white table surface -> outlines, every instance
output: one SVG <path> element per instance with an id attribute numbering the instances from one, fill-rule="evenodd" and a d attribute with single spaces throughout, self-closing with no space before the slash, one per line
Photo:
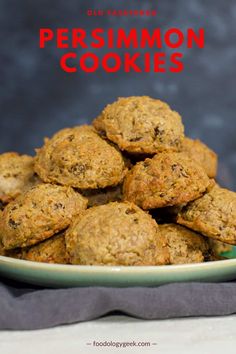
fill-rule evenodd
<path id="1" fill-rule="evenodd" d="M 43 330 L 29 331 L 0 331 L 0 354 L 52 354 L 105 353 L 135 353 L 195 354 L 232 354 L 236 354 L 236 315 L 234 316 L 178 319 L 151 321 L 144 321 L 135 319 L 125 316 L 110 316 L 94 321 L 63 326 Z M 117 342 L 146 342 L 155 343 L 148 347 L 128 347 L 124 348 L 108 347 L 93 347 L 93 341 L 100 342 L 110 341 Z"/>

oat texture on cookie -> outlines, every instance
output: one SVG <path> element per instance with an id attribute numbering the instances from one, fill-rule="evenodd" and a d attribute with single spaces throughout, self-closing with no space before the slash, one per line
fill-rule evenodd
<path id="1" fill-rule="evenodd" d="M 120 98 L 112 104 L 107 105 L 99 116 L 95 119 L 93 123 L 96 129 L 110 140 L 118 145 L 120 149 L 132 153 L 142 154 L 144 153 L 153 154 L 158 152 L 167 150 L 174 151 L 178 151 L 181 147 L 184 135 L 184 129 L 180 115 L 171 109 L 168 104 L 160 100 L 151 98 L 147 96 L 135 96 L 131 97 Z"/>
<path id="2" fill-rule="evenodd" d="M 36 177 L 34 169 L 34 160 L 32 156 L 26 155 L 20 155 L 15 152 L 8 152 L 0 155 L 0 200 L 3 204 L 3 205 L 14 199 L 19 195 L 25 191 L 38 183 L 39 183 L 39 179 Z"/>
<path id="3" fill-rule="evenodd" d="M 220 187 L 217 185 L 203 196 L 185 206 L 178 214 L 177 222 L 199 232 L 208 237 L 230 244 L 236 244 L 236 193 Z"/>
<path id="4" fill-rule="evenodd" d="M 166 237 L 170 254 L 170 263 L 173 264 L 198 263 L 203 262 L 208 255 L 210 251 L 210 246 L 205 237 L 182 226 L 174 224 L 164 224 L 159 226 L 162 234 Z"/>
<path id="5" fill-rule="evenodd" d="M 160 265 L 169 263 L 169 254 L 165 238 L 160 234 L 158 226 L 154 219 L 134 204 L 130 203 L 115 202 L 90 208 L 75 219 L 73 223 L 66 233 L 66 244 L 69 255 L 72 264 L 97 265 Z"/>
<path id="6" fill-rule="evenodd" d="M 126 167 L 122 155 L 116 148 L 100 137 L 93 127 L 89 126 L 79 126 L 77 127 L 64 129 L 55 134 L 51 139 L 46 139 L 43 147 L 37 150 L 35 162 L 35 170 L 44 182 L 56 183 L 81 189 L 94 189 L 117 185 L 122 181 L 126 172 Z"/>
<path id="7" fill-rule="evenodd" d="M 8 249 L 33 245 L 50 237 L 58 232 L 67 228 L 71 223 L 73 216 L 77 215 L 87 207 L 87 200 L 82 196 L 70 187 L 47 184 L 40 184 L 18 197 L 7 205 L 2 214 L 0 221 L 0 233 L 2 236 L 2 242 L 5 248 Z"/>
<path id="8" fill-rule="evenodd" d="M 218 162 L 216 153 L 205 144 L 198 139 L 195 140 L 185 137 L 183 141 L 182 147 L 182 151 L 186 153 L 191 157 L 195 159 L 204 169 L 207 174 L 210 178 L 215 178 L 217 173 L 217 164 Z"/>
<path id="9" fill-rule="evenodd" d="M 152 159 L 148 158 L 143 161 L 136 164 L 127 175 L 124 182 L 124 199 L 135 203 L 144 209 L 151 209 L 184 204 L 201 196 L 212 183 L 202 167 L 194 160 L 184 153 L 176 153 L 164 152 L 154 156 Z"/>

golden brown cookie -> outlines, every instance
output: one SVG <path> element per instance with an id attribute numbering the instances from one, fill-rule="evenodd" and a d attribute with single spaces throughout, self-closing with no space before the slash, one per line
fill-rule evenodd
<path id="1" fill-rule="evenodd" d="M 5 251 L 4 247 L 2 243 L 2 238 L 0 233 L 0 256 L 5 256 Z M 0 210 L 0 221 L 1 223 L 2 214 L 2 210 Z"/>
<path id="2" fill-rule="evenodd" d="M 181 144 L 184 136 L 184 129 L 180 115 L 169 107 L 165 102 L 145 96 L 134 96 L 132 97 L 120 98 L 112 104 L 107 105 L 100 115 L 93 123 L 95 127 L 101 134 L 105 134 L 107 138 L 118 145 L 120 149 L 132 153 L 145 153 L 152 154 L 166 150 L 177 151 L 181 148 Z"/>
<path id="3" fill-rule="evenodd" d="M 5 256 L 5 251 L 2 243 L 0 239 L 0 256 Z"/>
<path id="4" fill-rule="evenodd" d="M 12 258 L 16 258 L 20 259 L 21 257 L 21 249 L 18 249 L 6 250 L 3 245 L 1 239 L 0 241 L 0 256 L 10 257 Z"/>
<path id="5" fill-rule="evenodd" d="M 35 170 L 44 182 L 53 182 L 74 187 L 81 189 L 86 189 L 90 188 L 95 189 L 119 184 L 122 180 L 125 174 L 126 170 L 125 164 L 121 153 L 98 135 L 94 128 L 90 126 L 81 126 L 77 127 L 64 129 L 55 134 L 50 140 L 46 140 L 44 145 L 41 149 L 37 150 L 37 154 L 35 162 Z"/>
<path id="6" fill-rule="evenodd" d="M 201 196 L 212 183 L 201 166 L 194 160 L 184 153 L 170 153 L 164 152 L 154 156 L 152 159 L 146 159 L 145 161 L 137 163 L 128 173 L 125 179 L 123 191 L 125 200 L 133 202 L 144 209 L 151 209 L 184 204 Z"/>
<path id="7" fill-rule="evenodd" d="M 170 255 L 170 264 L 175 264 L 196 263 L 205 261 L 205 256 L 208 255 L 209 249 L 209 245 L 206 239 L 202 236 L 182 226 L 174 224 L 164 224 L 159 226 L 161 233 L 166 237 L 169 249 Z"/>
<path id="8" fill-rule="evenodd" d="M 212 150 L 205 144 L 199 140 L 193 140 L 189 138 L 185 137 L 183 141 L 182 150 L 184 152 L 188 154 L 197 161 L 202 166 L 209 177 L 212 178 L 216 177 L 217 171 L 217 154 Z"/>
<path id="9" fill-rule="evenodd" d="M 182 209 L 177 218 L 177 222 L 199 232 L 204 235 L 229 244 L 236 244 L 236 193 L 220 187 L 216 186 L 210 190 L 210 191 L 200 198 L 190 203 Z"/>
<path id="10" fill-rule="evenodd" d="M 26 249 L 22 249 L 21 259 L 38 262 L 50 263 L 67 264 L 69 263 L 69 259 L 68 254 L 66 250 L 65 240 L 65 236 L 63 232 L 62 232 L 46 240 Z"/>
<path id="11" fill-rule="evenodd" d="M 0 256 L 10 257 L 15 258 L 19 258 L 21 257 L 21 253 L 20 249 L 16 249 L 8 250 L 5 249 L 3 244 L 2 242 L 2 238 L 0 234 Z M 2 216 L 2 211 L 0 209 L 0 221 Z"/>
<path id="12" fill-rule="evenodd" d="M 157 223 L 145 212 L 132 203 L 121 203 L 116 202 L 91 208 L 86 211 L 74 221 L 66 233 L 66 243 L 67 249 L 70 255 L 71 264 L 94 265 L 127 265 L 125 266 L 165 264 L 169 262 L 169 253 L 166 246 L 166 239 L 160 235 Z"/>
<path id="13" fill-rule="evenodd" d="M 26 155 L 20 155 L 14 152 L 8 152 L 0 155 L 0 200 L 3 204 L 7 203 L 15 198 L 23 192 L 30 188 L 37 183 L 37 178 L 34 171 L 34 161 L 33 157 Z"/>
<path id="14" fill-rule="evenodd" d="M 78 193 L 74 191 L 71 187 L 67 187 L 47 184 L 39 184 L 17 198 L 6 206 L 3 212 L 0 224 L 0 233 L 2 236 L 2 241 L 5 248 L 8 249 L 33 245 L 50 237 L 56 233 L 68 227 L 72 220 L 73 216 L 77 215 L 87 207 L 87 200 Z"/>
<path id="15" fill-rule="evenodd" d="M 4 245 L 3 247 L 2 241 L 2 237 L 0 233 L 0 256 L 4 256 L 5 254 Z M 2 214 L 2 210 L 0 210 L 0 221 L 1 223 Z"/>
<path id="16" fill-rule="evenodd" d="M 83 190 L 82 189 L 81 194 L 88 199 L 88 207 L 91 207 L 106 204 L 110 202 L 121 201 L 122 201 L 123 197 L 122 189 L 122 185 L 117 185 L 119 186 L 112 187 L 108 187 L 104 189 L 92 190 Z"/>

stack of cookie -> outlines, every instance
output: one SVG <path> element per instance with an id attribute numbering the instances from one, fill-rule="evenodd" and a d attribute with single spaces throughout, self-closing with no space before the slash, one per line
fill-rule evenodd
<path id="1" fill-rule="evenodd" d="M 0 199 L 1 203 L 0 228 L 0 254 L 38 262 L 90 265 L 156 265 L 194 263 L 218 259 L 218 254 L 229 249 L 236 241 L 236 193 L 222 188 L 214 181 L 217 171 L 217 155 L 199 140 L 192 140 L 184 136 L 184 129 L 180 115 L 162 101 L 144 96 L 121 98 L 107 106 L 94 121 L 92 126 L 79 126 L 61 130 L 50 139 L 46 139 L 42 148 L 36 150 L 36 156 L 32 157 L 15 153 L 7 153 L 0 155 Z"/>

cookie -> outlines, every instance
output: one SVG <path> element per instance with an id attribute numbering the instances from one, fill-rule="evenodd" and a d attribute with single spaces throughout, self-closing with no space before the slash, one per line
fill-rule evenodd
<path id="1" fill-rule="evenodd" d="M 21 251 L 18 249 L 7 250 L 5 249 L 3 244 L 2 242 L 2 238 L 0 235 L 0 256 L 10 257 L 15 258 L 20 258 L 21 254 Z M 2 211 L 0 211 L 0 220 L 2 216 Z"/>
<path id="2" fill-rule="evenodd" d="M 184 204 L 201 196 L 212 183 L 203 169 L 197 162 L 184 153 L 170 153 L 164 152 L 154 156 L 152 159 L 147 159 L 142 162 L 137 163 L 128 173 L 124 181 L 124 185 L 123 189 L 124 195 L 124 199 L 133 202 L 144 209 L 151 209 Z"/>
<path id="3" fill-rule="evenodd" d="M 2 238 L 0 234 L 0 256 L 5 256 L 5 250 L 2 242 Z M 0 210 L 0 221 L 1 223 L 2 214 L 2 210 Z"/>
<path id="4" fill-rule="evenodd" d="M 5 255 L 5 251 L 4 247 L 2 243 L 1 234 L 0 236 L 0 256 L 4 256 Z M 2 215 L 2 211 L 0 209 L 0 223 L 1 221 Z"/>
<path id="5" fill-rule="evenodd" d="M 1 240 L 0 241 L 0 256 L 5 256 L 5 250 Z"/>
<path id="6" fill-rule="evenodd" d="M 81 194 L 88 199 L 88 207 L 91 207 L 106 204 L 110 202 L 121 201 L 122 201 L 123 197 L 122 190 L 122 185 L 117 185 L 119 186 L 112 187 L 108 187 L 104 189 L 90 190 L 83 190 L 82 189 Z"/>
<path id="7" fill-rule="evenodd" d="M 0 256 L 2 256 L 14 258 L 20 259 L 21 257 L 21 249 L 16 249 L 6 250 L 3 245 L 1 239 L 0 242 Z"/>
<path id="8" fill-rule="evenodd" d="M 28 189 L 35 185 L 38 181 L 34 171 L 34 161 L 33 157 L 26 155 L 20 155 L 14 152 L 8 152 L 0 155 L 0 200 L 2 205 L 6 204 Z"/>
<path id="9" fill-rule="evenodd" d="M 145 212 L 132 203 L 121 203 L 116 202 L 102 205 L 88 209 L 76 219 L 66 233 L 66 244 L 72 264 L 93 265 L 121 265 L 128 266 L 165 264 L 169 262 L 169 253 L 167 249 L 165 238 L 160 235 L 157 223 Z"/>
<path id="10" fill-rule="evenodd" d="M 87 207 L 87 200 L 78 193 L 74 191 L 71 187 L 67 187 L 47 184 L 40 184 L 25 193 L 16 198 L 16 199 L 7 205 L 2 214 L 2 217 L 0 221 L 0 232 L 5 249 L 9 249 L 33 245 L 50 237 L 56 233 L 67 228 L 70 224 L 73 216 L 77 215 Z"/>
<path id="11" fill-rule="evenodd" d="M 68 254 L 66 250 L 65 240 L 65 236 L 63 232 L 56 235 L 40 243 L 26 249 L 22 250 L 21 259 L 38 262 L 50 263 L 67 264 L 69 263 L 69 259 Z"/>
<path id="12" fill-rule="evenodd" d="M 164 224 L 159 226 L 161 232 L 167 240 L 170 256 L 170 264 L 180 264 L 195 263 L 204 262 L 205 258 L 209 253 L 209 245 L 206 239 L 202 236 L 182 226 L 174 224 Z"/>
<path id="13" fill-rule="evenodd" d="M 165 102 L 145 96 L 134 96 L 132 97 L 120 98 L 113 103 L 106 106 L 99 117 L 94 120 L 93 124 L 98 131 L 106 136 L 110 140 L 118 145 L 120 149 L 131 153 L 146 154 L 144 153 L 153 154 L 164 150 L 178 151 L 181 147 L 184 135 L 184 129 L 180 115 L 169 107 Z"/>
<path id="14" fill-rule="evenodd" d="M 217 173 L 217 165 L 218 163 L 217 154 L 212 150 L 205 144 L 199 140 L 193 140 L 189 138 L 185 137 L 183 141 L 182 150 L 183 152 L 187 153 L 191 157 L 195 159 L 204 169 L 207 174 L 209 178 L 215 178 Z"/>
<path id="15" fill-rule="evenodd" d="M 236 244 L 236 193 L 220 187 L 216 185 L 210 191 L 200 198 L 190 203 L 182 209 L 177 218 L 177 222 L 199 232 L 204 235 L 229 244 Z"/>
<path id="16" fill-rule="evenodd" d="M 55 134 L 50 140 L 46 140 L 44 146 L 40 149 L 38 149 L 35 161 L 35 170 L 44 182 L 49 182 L 56 183 L 81 189 L 90 189 L 102 188 L 119 184 L 122 180 L 126 172 L 125 164 L 121 153 L 98 135 L 94 128 L 90 126 L 81 126 L 77 127 L 64 129 Z"/>

